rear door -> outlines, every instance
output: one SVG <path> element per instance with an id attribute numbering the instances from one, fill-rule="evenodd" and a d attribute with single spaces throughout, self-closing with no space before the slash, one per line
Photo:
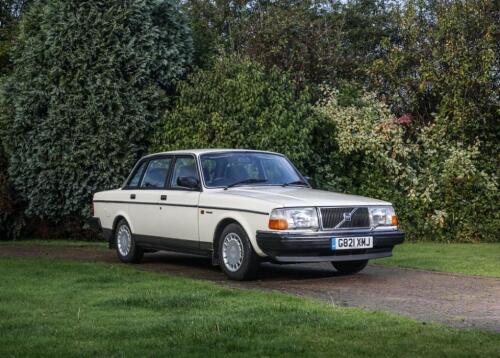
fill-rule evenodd
<path id="1" fill-rule="evenodd" d="M 170 246 L 181 249 L 199 249 L 198 221 L 198 205 L 200 196 L 201 184 L 197 189 L 182 187 L 177 180 L 181 177 L 194 177 L 200 183 L 199 172 L 195 155 L 177 155 L 173 164 L 168 184 L 165 192 L 166 198 L 161 202 L 165 204 L 161 213 L 159 221 L 162 232 L 162 236 L 167 237 Z"/>
<path id="2" fill-rule="evenodd" d="M 162 230 L 160 221 L 162 218 L 163 207 L 160 205 L 161 199 L 165 194 L 165 187 L 173 159 L 171 156 L 152 157 L 145 164 L 143 173 L 139 184 L 136 189 L 130 189 L 129 212 L 132 222 L 134 236 L 135 235 L 147 237 L 155 237 L 162 236 Z"/>

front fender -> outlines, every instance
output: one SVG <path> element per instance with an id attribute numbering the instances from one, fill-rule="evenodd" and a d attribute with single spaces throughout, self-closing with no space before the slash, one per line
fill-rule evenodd
<path id="1" fill-rule="evenodd" d="M 217 240 L 216 233 L 220 223 L 229 220 L 234 221 L 241 225 L 247 234 L 251 244 L 256 253 L 261 257 L 265 257 L 266 255 L 259 247 L 257 244 L 256 233 L 259 230 L 265 230 L 268 222 L 268 216 L 260 214 L 243 212 L 218 210 L 214 209 L 203 215 L 200 215 L 200 241 L 213 243 L 214 240 Z"/>

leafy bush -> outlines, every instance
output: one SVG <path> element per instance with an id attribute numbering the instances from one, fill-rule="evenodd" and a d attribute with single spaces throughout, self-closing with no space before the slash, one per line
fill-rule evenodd
<path id="1" fill-rule="evenodd" d="M 331 140 L 337 143 L 341 155 L 352 158 L 358 170 L 353 172 L 346 171 L 343 180 L 318 178 L 321 185 L 331 188 L 352 191 L 362 194 L 392 200 L 400 214 L 404 228 L 412 239 L 468 241 L 495 241 L 500 228 L 500 218 L 497 207 L 499 201 L 498 178 L 481 170 L 479 145 L 466 145 L 454 139 L 448 132 L 447 118 L 437 116 L 433 124 L 418 129 L 414 138 L 406 135 L 406 127 L 411 124 L 411 116 L 395 118 L 387 107 L 372 94 L 365 94 L 357 103 L 345 106 L 339 105 L 338 92 L 326 90 L 324 101 L 317 105 L 317 111 L 330 126 Z"/>
<path id="2" fill-rule="evenodd" d="M 436 1 L 424 1 L 410 0 L 405 2 L 400 15 L 393 18 L 398 30 L 398 41 L 383 45 L 384 57 L 374 62 L 371 68 L 372 88 L 382 95 L 393 111 L 399 115 L 411 113 L 418 125 L 424 126 L 433 122 L 437 115 L 446 127 L 447 137 L 461 143 L 466 147 L 477 146 L 482 154 L 478 159 L 484 163 L 480 165 L 492 175 L 497 169 L 498 163 L 497 157 L 500 134 L 498 127 L 498 116 L 500 112 L 500 98 L 497 93 L 500 80 L 500 61 L 498 39 L 498 2 L 487 0 L 453 1 L 440 0 Z"/>
<path id="3" fill-rule="evenodd" d="M 76 1 L 57 0 L 34 2 L 23 16 L 13 56 L 15 68 L 3 89 L 2 134 L 9 159 L 10 177 L 16 189 L 27 203 L 27 214 L 50 219 L 88 216 L 92 192 L 118 186 L 148 143 L 151 130 L 161 108 L 161 99 L 174 80 L 184 73 L 184 69 L 190 60 L 191 44 L 189 31 L 182 16 L 173 0 L 152 1 Z"/>
<path id="4" fill-rule="evenodd" d="M 311 132 L 314 124 L 312 117 L 312 107 L 309 103 L 308 91 L 298 91 L 294 82 L 286 75 L 275 69 L 267 70 L 261 65 L 245 59 L 232 56 L 218 58 L 211 69 L 194 72 L 187 81 L 180 82 L 177 88 L 178 96 L 173 110 L 167 112 L 153 146 L 153 151 L 192 148 L 245 148 L 277 151 L 285 154 L 299 165 L 305 163 L 310 155 Z"/>
<path id="5" fill-rule="evenodd" d="M 9 179 L 7 172 L 7 161 L 0 146 L 0 240 L 4 240 L 15 239 L 20 234 L 25 222 L 21 205 L 18 201 Z"/>

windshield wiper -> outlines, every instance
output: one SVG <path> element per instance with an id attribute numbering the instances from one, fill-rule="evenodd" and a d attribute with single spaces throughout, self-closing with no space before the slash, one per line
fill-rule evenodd
<path id="1" fill-rule="evenodd" d="M 305 182 L 301 180 L 296 180 L 298 181 L 295 181 L 287 183 L 282 184 L 283 187 L 294 185 L 308 186 L 309 185 Z"/>
<path id="2" fill-rule="evenodd" d="M 260 179 L 250 178 L 252 179 L 247 179 L 236 182 L 226 186 L 224 189 L 227 190 L 227 189 L 238 185 L 244 184 L 263 183 L 268 181 L 265 179 Z"/>

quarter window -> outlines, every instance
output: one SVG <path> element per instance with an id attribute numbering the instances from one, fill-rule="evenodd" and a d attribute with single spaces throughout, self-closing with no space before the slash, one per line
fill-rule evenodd
<path id="1" fill-rule="evenodd" d="M 147 163 L 148 162 L 143 162 L 136 171 L 134 175 L 130 180 L 127 186 L 127 187 L 132 188 L 137 188 L 139 184 L 139 182 L 146 167 Z"/>
<path id="2" fill-rule="evenodd" d="M 147 168 L 146 172 L 142 181 L 141 188 L 150 189 L 160 188 L 164 188 L 167 176 L 171 162 L 171 158 L 163 158 L 161 159 L 155 159 L 150 161 Z"/>

